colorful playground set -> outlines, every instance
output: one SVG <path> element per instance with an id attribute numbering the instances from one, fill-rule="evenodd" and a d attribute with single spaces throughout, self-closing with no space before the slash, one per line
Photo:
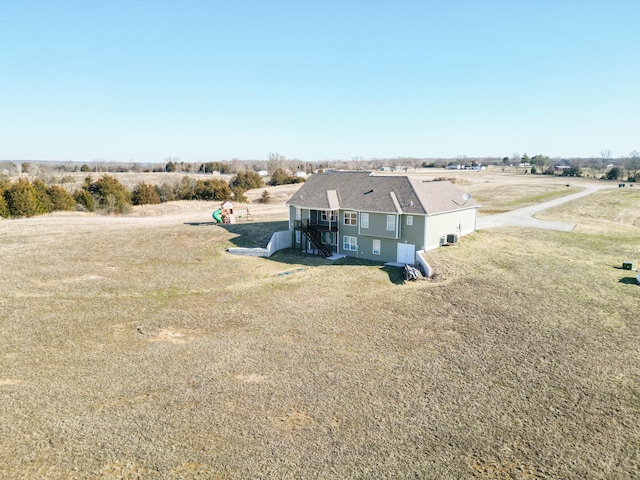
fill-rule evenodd
<path id="1" fill-rule="evenodd" d="M 236 224 L 236 219 L 234 214 L 233 203 L 226 201 L 221 204 L 219 208 L 215 210 L 212 214 L 213 219 L 219 224 Z M 247 207 L 246 212 L 245 220 L 250 222 L 253 218 Z M 242 215 L 239 215 L 239 218 L 242 218 Z"/>

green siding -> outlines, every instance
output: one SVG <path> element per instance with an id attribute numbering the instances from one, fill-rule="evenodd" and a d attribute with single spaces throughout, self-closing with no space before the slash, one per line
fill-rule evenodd
<path id="1" fill-rule="evenodd" d="M 386 229 L 387 214 L 377 213 L 369 213 L 369 228 L 360 228 L 360 235 L 364 235 L 369 236 L 383 238 L 396 238 L 396 231 L 390 231 Z M 397 221 L 398 216 L 396 216 L 396 223 Z"/>
<path id="2" fill-rule="evenodd" d="M 396 240 L 373 237 L 362 237 L 358 240 L 360 241 L 359 250 L 359 254 L 360 258 L 376 261 L 383 262 L 395 261 L 396 257 L 396 246 L 397 242 Z M 373 253 L 373 240 L 380 240 L 380 254 L 378 255 Z"/>
<path id="3" fill-rule="evenodd" d="M 400 231 L 401 235 L 399 241 L 415 245 L 417 251 L 425 248 L 427 243 L 424 237 L 425 225 L 425 221 L 426 217 L 422 215 L 412 215 L 413 219 L 413 225 L 407 225 L 407 215 L 401 215 L 400 217 L 402 222 Z"/>
<path id="4" fill-rule="evenodd" d="M 413 215 L 413 225 L 407 225 L 407 215 L 396 216 L 399 223 L 399 239 L 388 238 L 396 233 L 386 230 L 386 214 L 370 213 L 369 218 L 369 228 L 355 228 L 351 226 L 340 225 L 340 241 L 341 253 L 346 255 L 379 262 L 395 262 L 397 258 L 397 243 L 405 243 L 414 245 L 416 251 L 423 249 L 426 243 L 424 236 L 426 218 L 422 215 Z M 358 252 L 342 251 L 342 239 L 344 235 L 358 236 Z M 373 253 L 373 240 L 380 240 L 380 255 Z"/>
<path id="5" fill-rule="evenodd" d="M 357 225 L 344 225 L 345 212 L 354 210 L 340 210 L 338 218 L 338 252 L 347 256 L 370 260 L 382 263 L 387 262 L 393 262 L 397 260 L 397 243 L 405 243 L 414 245 L 416 251 L 425 248 L 427 243 L 423 237 L 425 232 L 426 216 L 413 214 L 413 225 L 407 225 L 407 215 L 397 215 L 396 220 L 399 238 L 395 238 L 396 232 L 386 230 L 387 213 L 369 213 L 369 228 L 362 228 L 361 224 L 360 211 L 357 217 Z M 343 250 L 343 236 L 357 237 L 358 251 Z M 319 221 L 321 212 L 302 208 L 302 221 L 311 218 L 312 222 Z M 380 240 L 380 255 L 373 254 L 373 239 Z M 289 212 L 291 226 L 295 218 L 295 207 L 291 206 Z"/>

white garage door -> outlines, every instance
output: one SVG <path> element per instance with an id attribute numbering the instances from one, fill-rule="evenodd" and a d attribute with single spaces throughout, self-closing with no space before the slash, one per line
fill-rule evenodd
<path id="1" fill-rule="evenodd" d="M 397 263 L 411 264 L 415 264 L 415 245 L 411 244 L 397 243 Z"/>

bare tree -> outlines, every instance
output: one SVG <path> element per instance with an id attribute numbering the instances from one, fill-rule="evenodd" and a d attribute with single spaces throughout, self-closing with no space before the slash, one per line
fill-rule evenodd
<path id="1" fill-rule="evenodd" d="M 602 167 L 603 171 L 606 171 L 607 167 L 607 165 L 609 165 L 611 161 L 612 153 L 610 149 L 604 149 L 600 151 L 600 156 L 602 160 Z"/>
<path id="2" fill-rule="evenodd" d="M 285 159 L 285 157 L 276 152 L 272 152 L 268 154 L 267 170 L 271 176 L 277 169 L 282 168 L 283 163 Z"/>
<path id="3" fill-rule="evenodd" d="M 636 182 L 640 181 L 640 152 L 633 150 L 635 151 L 630 152 L 629 157 L 626 162 L 625 165 L 628 172 L 628 181 L 632 182 Z"/>

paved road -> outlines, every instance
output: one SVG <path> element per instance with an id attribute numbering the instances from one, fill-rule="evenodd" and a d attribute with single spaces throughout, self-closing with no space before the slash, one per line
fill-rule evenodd
<path id="1" fill-rule="evenodd" d="M 609 185 L 586 185 L 584 190 L 580 192 L 562 197 L 546 202 L 500 214 L 477 217 L 477 229 L 482 229 L 495 227 L 516 226 L 563 231 L 572 231 L 577 224 L 565 222 L 560 222 L 544 221 L 533 218 L 533 215 L 547 209 L 591 194 L 598 190 L 605 188 L 613 188 Z"/>

